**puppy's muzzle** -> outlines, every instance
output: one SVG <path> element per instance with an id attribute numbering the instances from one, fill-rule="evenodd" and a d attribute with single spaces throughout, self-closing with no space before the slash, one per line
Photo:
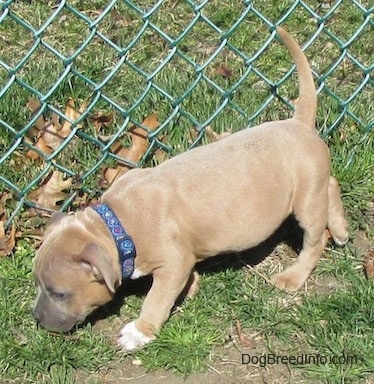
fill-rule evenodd
<path id="1" fill-rule="evenodd" d="M 33 308 L 32 313 L 37 322 L 49 331 L 58 332 L 60 333 L 69 331 L 76 324 L 82 321 L 81 319 L 66 311 L 66 309 L 59 305 L 55 302 L 45 293 L 41 293 L 37 299 Z"/>

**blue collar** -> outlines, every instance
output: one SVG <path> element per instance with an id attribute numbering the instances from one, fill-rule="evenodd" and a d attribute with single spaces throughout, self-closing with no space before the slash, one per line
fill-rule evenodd
<path id="1" fill-rule="evenodd" d="M 117 247 L 119 254 L 122 273 L 123 278 L 129 278 L 133 274 L 134 268 L 134 261 L 136 254 L 135 244 L 132 239 L 127 233 L 114 213 L 107 204 L 99 204 L 92 207 L 100 216 L 105 222 L 112 235 Z"/>

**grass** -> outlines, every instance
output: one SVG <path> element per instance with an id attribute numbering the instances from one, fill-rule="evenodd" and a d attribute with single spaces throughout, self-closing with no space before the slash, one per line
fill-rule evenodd
<path id="1" fill-rule="evenodd" d="M 237 263 L 218 264 L 218 268 L 203 269 L 202 286 L 196 298 L 181 305 L 181 309 L 171 317 L 157 340 L 144 350 L 128 356 L 119 353 L 113 343 L 122 323 L 137 316 L 144 296 L 131 285 L 122 306 L 115 310 L 110 306 L 103 309 L 104 330 L 99 329 L 101 322 L 88 324 L 67 335 L 53 335 L 36 326 L 30 312 L 35 291 L 31 273 L 33 257 L 45 219 L 31 216 L 24 209 L 15 219 L 19 231 L 17 245 L 11 257 L 0 259 L 0 383 L 79 383 L 82 374 L 86 383 L 102 382 L 100 372 L 108 367 L 113 371 L 113 378 L 124 363 L 131 372 L 131 360 L 140 360 L 145 371 L 169 370 L 186 376 L 196 372 L 222 369 L 221 362 L 240 365 L 241 346 L 237 341 L 235 326 L 237 320 L 256 345 L 249 353 L 259 356 L 264 354 L 291 355 L 357 356 L 359 361 L 342 364 L 310 364 L 288 367 L 300 383 L 304 381 L 332 383 L 371 382 L 374 374 L 373 313 L 373 281 L 367 280 L 362 269 L 362 255 L 353 241 L 343 249 L 329 248 L 309 282 L 307 291 L 291 296 L 275 290 L 265 281 L 273 271 L 290 262 L 290 252 L 281 245 L 261 264 L 251 269 L 237 268 Z M 203 65 L 220 42 L 219 33 L 201 19 L 193 26 L 189 25 L 195 14 L 188 2 L 164 1 L 159 10 L 149 17 L 151 24 L 135 46 L 126 53 L 126 62 L 117 73 L 101 87 L 102 95 L 91 107 L 82 132 L 96 140 L 97 133 L 89 117 L 98 112 L 113 114 L 111 124 L 100 133 L 112 134 L 123 128 L 128 115 L 132 122 L 140 122 L 154 111 L 158 111 L 160 122 L 164 122 L 179 108 L 177 114 L 161 129 L 172 156 L 195 144 L 190 139 L 190 129 L 204 127 L 213 114 L 212 127 L 218 132 L 240 128 L 267 120 L 288 117 L 291 112 L 289 107 L 275 98 L 268 102 L 270 91 L 267 82 L 279 82 L 291 66 L 290 56 L 280 44 L 273 42 L 252 65 L 263 75 L 253 73 L 241 80 L 246 68 L 243 57 L 251 58 L 262 46 L 269 35 L 266 22 L 251 12 L 228 37 L 229 44 L 202 72 L 201 81 L 193 88 L 197 67 Z M 359 231 L 369 239 L 374 237 L 374 223 L 371 215 L 374 191 L 374 138 L 369 126 L 373 121 L 373 90 L 368 83 L 347 106 L 348 112 L 335 127 L 342 114 L 342 104 L 364 80 L 362 68 L 372 65 L 372 28 L 368 24 L 349 47 L 349 54 L 360 62 L 360 67 L 347 56 L 330 75 L 330 67 L 341 55 L 339 40 L 346 41 L 363 23 L 363 14 L 353 2 L 345 1 L 329 16 L 330 8 L 320 6 L 320 2 L 310 0 L 309 5 L 320 17 L 325 17 L 324 30 L 307 50 L 312 67 L 319 76 L 320 88 L 317 127 L 331 148 L 333 172 L 339 180 L 353 238 Z M 49 105 L 63 110 L 68 98 L 72 96 L 78 103 L 93 99 L 94 86 L 83 79 L 99 84 L 109 75 L 120 59 L 120 51 L 132 43 L 143 23 L 141 14 L 118 1 L 98 25 L 98 31 L 117 46 L 113 47 L 96 35 L 73 61 L 73 72 L 59 80 L 64 63 L 41 44 L 17 73 L 17 81 L 0 97 L 0 154 L 12 145 L 32 115 L 25 105 L 29 97 L 46 93 L 57 83 L 57 87 L 47 100 Z M 66 57 L 75 57 L 91 31 L 84 17 L 94 20 L 106 9 L 107 2 L 97 0 L 92 2 L 70 1 L 83 17 L 65 7 L 42 34 L 43 41 Z M 0 24 L 0 61 L 11 67 L 16 66 L 33 46 L 33 35 L 8 15 Z M 77 137 L 65 145 L 55 162 L 80 177 L 95 168 L 103 153 L 79 131 Z M 19 145 L 0 165 L 0 175 L 27 193 L 32 180 L 40 175 L 47 163 L 26 158 L 24 145 Z M 242 1 L 209 1 L 202 13 L 223 31 L 228 31 L 244 10 Z M 9 6 L 12 12 L 38 30 L 56 9 L 48 2 L 18 1 Z M 287 19 L 286 25 L 301 43 L 305 43 L 316 29 L 315 21 L 304 7 L 299 6 Z M 270 7 L 263 1 L 254 2 L 255 9 L 272 22 L 279 20 L 292 5 L 292 1 L 282 0 Z M 75 183 L 73 192 L 84 190 L 96 195 L 102 190 L 98 183 L 107 162 L 80 183 Z M 178 53 L 160 67 L 172 49 L 157 29 L 176 39 L 189 27 L 189 33 L 179 42 Z M 285 100 L 293 100 L 297 95 L 296 79 L 291 76 L 278 89 Z M 9 79 L 6 70 L 0 64 L 0 90 L 7 86 Z M 217 75 L 216 67 L 224 64 L 233 74 L 228 77 Z M 153 86 L 138 104 L 147 84 L 146 77 L 153 74 Z M 266 368 L 275 380 L 282 369 L 280 364 Z M 151 1 L 136 1 L 138 9 L 149 10 Z M 221 110 L 223 96 L 220 89 L 230 94 L 227 105 Z M 15 207 L 15 200 L 7 202 L 6 209 L 9 214 Z M 157 165 L 157 159 L 150 155 L 145 165 Z M 88 196 L 80 194 L 75 209 Z M 256 365 L 248 368 L 256 371 L 261 368 Z M 368 2 L 361 2 L 363 7 L 369 7 Z"/>

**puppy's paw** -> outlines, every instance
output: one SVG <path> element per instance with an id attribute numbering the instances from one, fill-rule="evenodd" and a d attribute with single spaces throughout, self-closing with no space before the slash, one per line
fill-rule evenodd
<path id="1" fill-rule="evenodd" d="M 345 232 L 339 235 L 333 235 L 334 242 L 339 246 L 344 246 L 349 240 L 349 236 L 347 231 L 345 231 Z"/>
<path id="2" fill-rule="evenodd" d="M 349 228 L 348 224 L 344 217 L 345 216 L 341 216 L 334 218 L 334 220 L 330 219 L 329 218 L 328 230 L 335 243 L 339 246 L 343 246 L 348 242 L 349 238 L 348 228 Z"/>
<path id="3" fill-rule="evenodd" d="M 137 329 L 135 321 L 132 321 L 123 327 L 120 332 L 120 336 L 118 342 L 121 348 L 125 351 L 131 351 L 139 349 L 150 342 L 155 339 L 155 336 L 148 336 L 144 334 L 144 333 Z"/>
<path id="4" fill-rule="evenodd" d="M 294 292 L 302 288 L 306 280 L 307 279 L 303 276 L 298 275 L 295 271 L 286 269 L 286 270 L 273 276 L 271 279 L 271 283 L 277 288 L 281 290 L 290 292 Z"/>

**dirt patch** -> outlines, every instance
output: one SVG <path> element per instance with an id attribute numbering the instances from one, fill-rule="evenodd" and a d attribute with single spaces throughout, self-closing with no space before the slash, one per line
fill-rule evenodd
<path id="1" fill-rule="evenodd" d="M 354 238 L 353 241 L 353 249 L 355 254 L 359 257 L 361 257 L 366 254 L 369 250 L 374 249 L 374 239 L 370 239 L 365 231 L 360 230 L 356 233 Z"/>
<path id="2" fill-rule="evenodd" d="M 129 382 L 135 382 L 138 384 L 160 383 L 169 384 L 237 384 L 245 383 L 262 384 L 266 383 L 277 384 L 283 384 L 293 382 L 309 384 L 315 381 L 301 378 L 301 372 L 296 371 L 285 364 L 279 364 L 269 365 L 262 367 L 259 364 L 247 363 L 248 359 L 247 355 L 254 356 L 260 356 L 265 351 L 262 349 L 240 351 L 233 346 L 230 347 L 223 347 L 215 352 L 215 359 L 209 366 L 207 372 L 203 373 L 195 373 L 185 377 L 167 371 L 157 372 L 146 372 L 139 362 L 130 357 L 121 363 L 104 370 L 92 374 L 88 374 L 80 371 L 76 372 L 76 382 L 84 384 L 117 384 Z"/>

